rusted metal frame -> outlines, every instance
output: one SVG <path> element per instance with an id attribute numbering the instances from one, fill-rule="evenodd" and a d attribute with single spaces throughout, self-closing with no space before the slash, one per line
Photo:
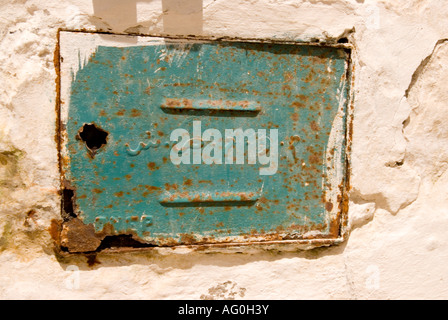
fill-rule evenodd
<path id="1" fill-rule="evenodd" d="M 345 151 L 346 162 L 344 183 L 341 187 L 341 200 L 339 204 L 339 213 L 336 219 L 339 225 L 337 237 L 333 238 L 313 239 L 281 240 L 271 241 L 230 242 L 222 242 L 210 244 L 173 245 L 179 248 L 190 248 L 196 250 L 205 250 L 210 248 L 245 247 L 249 245 L 257 246 L 274 245 L 289 246 L 287 245 L 311 246 L 311 247 L 338 244 L 346 240 L 348 233 L 347 223 L 348 205 L 348 192 L 350 188 L 350 156 L 352 136 L 354 81 L 354 66 L 353 62 L 354 50 L 354 46 L 349 43 L 334 43 L 322 42 L 316 43 L 276 39 L 238 38 L 219 37 L 217 38 L 211 37 L 189 36 L 185 37 L 177 36 L 169 36 L 161 34 L 138 34 L 140 36 L 160 37 L 179 40 L 224 41 L 230 42 L 234 41 L 237 42 L 242 41 L 249 42 L 281 44 L 290 44 L 342 48 L 349 50 L 349 56 L 347 72 L 347 78 L 350 82 L 348 98 L 346 105 L 346 130 L 345 134 L 346 140 Z M 61 63 L 59 49 L 61 31 L 110 34 L 114 35 L 137 36 L 136 34 L 124 34 L 100 31 L 84 30 L 73 30 L 59 29 L 57 32 L 57 41 L 54 56 L 54 60 L 56 75 L 56 133 L 55 138 L 58 150 L 58 162 L 60 174 L 60 195 L 65 188 L 70 188 L 64 180 L 63 167 L 61 154 L 62 144 L 61 135 L 63 131 L 61 120 L 61 82 L 60 67 Z M 107 251 L 135 251 L 146 250 L 149 248 L 137 248 L 125 247 L 127 248 L 109 249 Z M 63 197 L 61 197 L 61 213 L 64 210 L 63 205 Z M 152 249 L 157 247 L 149 247 Z"/>

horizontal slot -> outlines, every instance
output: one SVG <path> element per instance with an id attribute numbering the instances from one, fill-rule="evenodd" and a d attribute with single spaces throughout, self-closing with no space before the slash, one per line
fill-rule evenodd
<path id="1" fill-rule="evenodd" d="M 166 98 L 165 103 L 161 107 L 162 109 L 175 110 L 191 110 L 214 111 L 229 111 L 252 112 L 261 112 L 261 106 L 257 102 L 244 100 L 240 101 L 224 100 L 199 100 L 185 99 Z"/>
<path id="2" fill-rule="evenodd" d="M 249 206 L 254 204 L 259 198 L 259 192 L 176 192 L 174 193 L 164 192 L 159 199 L 160 203 L 165 206 L 243 206 L 241 205 Z"/>

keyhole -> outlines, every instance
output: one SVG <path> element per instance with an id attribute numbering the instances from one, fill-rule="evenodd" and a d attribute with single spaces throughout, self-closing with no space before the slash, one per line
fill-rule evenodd
<path id="1" fill-rule="evenodd" d="M 92 156 L 94 156 L 97 150 L 107 143 L 106 138 L 107 140 L 108 133 L 102 129 L 97 127 L 93 124 L 84 124 L 81 131 L 79 133 L 79 138 L 86 143 L 86 145 Z"/>

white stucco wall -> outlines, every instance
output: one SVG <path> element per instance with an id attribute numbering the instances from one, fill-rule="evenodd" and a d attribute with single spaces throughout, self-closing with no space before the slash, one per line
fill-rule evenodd
<path id="1" fill-rule="evenodd" d="M 303 0 L 196 0 L 186 1 L 164 0 L 130 1 L 108 0 L 29 0 L 2 0 L 0 4 L 0 298 L 7 299 L 104 299 L 200 299 L 227 298 L 250 299 L 405 299 L 409 298 L 448 299 L 448 231 L 448 127 L 444 125 L 448 118 L 448 7 L 444 0 L 392 0 L 388 1 L 340 0 L 307 1 Z M 56 73 L 53 62 L 59 28 L 77 30 L 99 30 L 120 33 L 195 35 L 252 38 L 303 39 L 327 39 L 347 36 L 356 49 L 351 180 L 349 211 L 350 233 L 347 241 L 338 246 L 294 252 L 244 250 L 240 253 L 205 253 L 186 250 L 175 253 L 154 251 L 114 254 L 99 253 L 94 264 L 89 266 L 88 256 L 62 257 L 55 253 L 49 230 L 52 219 L 60 219 L 59 176 L 55 135 Z"/>

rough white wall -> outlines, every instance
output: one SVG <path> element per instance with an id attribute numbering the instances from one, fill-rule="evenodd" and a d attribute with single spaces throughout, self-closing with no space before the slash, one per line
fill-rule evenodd
<path id="1" fill-rule="evenodd" d="M 26 299 L 42 298 L 91 299 L 177 299 L 181 298 L 204 299 L 222 298 L 265 299 L 351 299 L 448 298 L 448 171 L 448 90 L 448 7 L 445 0 L 393 0 L 385 1 L 351 0 L 196 0 L 186 1 L 164 0 L 47 0 L 1 0 L 0 5 L 0 297 Z M 249 251 L 237 254 L 188 252 L 172 254 L 156 252 L 116 254 L 98 254 L 94 265 L 88 257 L 63 258 L 54 253 L 49 228 L 52 220 L 60 217 L 55 126 L 56 74 L 53 62 L 58 28 L 112 31 L 119 33 L 170 34 L 289 39 L 329 39 L 347 35 L 356 48 L 355 67 L 355 89 L 351 183 L 349 214 L 351 232 L 348 241 L 339 246 L 297 252 Z"/>

